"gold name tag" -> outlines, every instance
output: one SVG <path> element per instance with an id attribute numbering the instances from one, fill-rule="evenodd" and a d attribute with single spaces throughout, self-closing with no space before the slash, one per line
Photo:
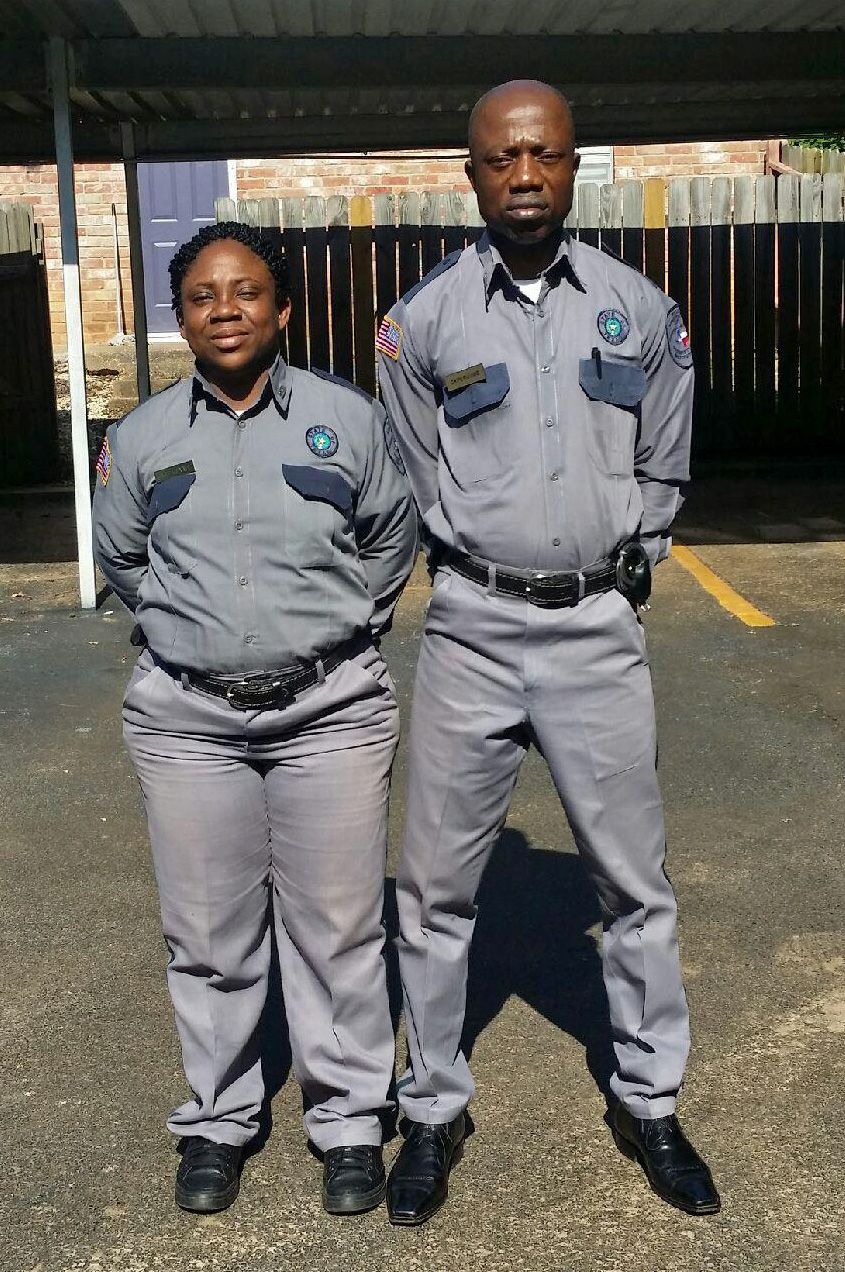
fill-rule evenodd
<path id="1" fill-rule="evenodd" d="M 474 384 L 486 381 L 486 372 L 483 364 L 477 364 L 463 370 L 452 373 L 444 378 L 444 386 L 449 393 L 451 393 Z"/>

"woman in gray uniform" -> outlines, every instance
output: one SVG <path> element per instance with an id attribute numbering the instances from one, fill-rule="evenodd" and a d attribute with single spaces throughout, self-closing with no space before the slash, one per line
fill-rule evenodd
<path id="1" fill-rule="evenodd" d="M 147 401 L 109 429 L 97 466 L 94 518 L 97 561 L 113 590 L 133 613 L 147 642 L 125 692 L 124 735 L 144 796 L 169 958 L 167 974 L 191 1098 L 174 1111 L 167 1126 L 184 1141 L 175 1198 L 184 1209 L 213 1212 L 236 1198 L 243 1150 L 257 1132 L 264 1095 L 258 1027 L 267 991 L 273 917 L 296 1076 L 304 1092 L 306 1133 L 324 1156 L 323 1203 L 332 1214 L 362 1211 L 379 1203 L 385 1193 L 380 1138 L 393 1066 L 393 1040 L 384 975 L 382 908 L 389 775 L 399 732 L 393 685 L 377 646 L 416 556 L 416 523 L 400 457 L 382 409 L 370 396 L 334 377 L 290 368 L 281 357 L 279 336 L 291 313 L 284 260 L 257 230 L 233 222 L 205 227 L 176 253 L 170 266 L 174 309 L 196 361 L 195 373 Z"/>

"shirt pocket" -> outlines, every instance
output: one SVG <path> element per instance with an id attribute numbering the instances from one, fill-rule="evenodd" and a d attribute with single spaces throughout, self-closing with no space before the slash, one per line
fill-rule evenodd
<path id="1" fill-rule="evenodd" d="M 196 479 L 196 473 L 192 471 L 171 475 L 155 481 L 149 503 L 150 543 L 165 562 L 170 572 L 188 575 L 196 560 L 196 531 L 192 508 L 191 491 Z"/>
<path id="2" fill-rule="evenodd" d="M 629 476 L 633 474 L 634 446 L 640 414 L 640 406 L 647 384 L 645 373 L 639 363 L 591 357 L 579 361 L 579 381 L 586 400 L 586 424 L 590 454 L 600 470 L 610 475 Z"/>
<path id="3" fill-rule="evenodd" d="M 329 568 L 335 564 L 340 546 L 340 537 L 349 531 L 353 514 L 354 500 L 351 486 L 341 473 L 334 469 L 305 465 L 285 464 L 281 468 L 287 488 L 293 492 L 293 500 L 289 503 L 290 514 L 286 519 L 286 543 L 293 563 L 304 568 Z"/>
<path id="4" fill-rule="evenodd" d="M 443 407 L 445 426 L 443 443 L 446 459 L 457 481 L 463 485 L 475 483 L 500 471 L 509 463 L 509 419 L 505 409 L 509 407 L 510 375 L 505 362 L 484 366 L 484 379 L 451 392 L 443 385 Z"/>

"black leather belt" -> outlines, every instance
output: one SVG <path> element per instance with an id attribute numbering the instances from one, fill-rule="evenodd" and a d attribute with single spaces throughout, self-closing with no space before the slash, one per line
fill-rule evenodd
<path id="1" fill-rule="evenodd" d="M 232 707 L 249 710 L 286 707 L 292 703 L 297 695 L 318 683 L 345 661 L 372 645 L 372 637 L 368 632 L 359 634 L 335 647 L 320 659 L 271 672 L 249 673 L 241 677 L 216 676 L 190 671 L 184 673 L 162 664 L 178 678 L 186 679 L 188 684 L 227 701 Z"/>
<path id="2" fill-rule="evenodd" d="M 456 549 L 444 545 L 438 552 L 436 559 L 438 564 L 448 565 L 463 577 L 499 594 L 522 598 L 539 607 L 573 607 L 586 596 L 611 590 L 617 586 L 617 554 L 607 558 L 580 574 L 576 572 L 556 573 L 537 572 L 527 576 L 517 576 L 498 566 L 489 566 Z"/>

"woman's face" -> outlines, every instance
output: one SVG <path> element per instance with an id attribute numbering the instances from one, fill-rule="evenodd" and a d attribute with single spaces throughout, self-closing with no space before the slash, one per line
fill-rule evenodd
<path id="1" fill-rule="evenodd" d="M 266 264 L 245 245 L 235 240 L 224 239 L 203 248 L 185 274 L 181 287 L 180 332 L 200 364 L 227 377 L 241 377 L 253 369 L 258 373 L 269 365 L 278 350 L 279 333 L 287 324 L 291 307 L 289 299 L 279 303 L 276 297 L 275 281 Z"/>

